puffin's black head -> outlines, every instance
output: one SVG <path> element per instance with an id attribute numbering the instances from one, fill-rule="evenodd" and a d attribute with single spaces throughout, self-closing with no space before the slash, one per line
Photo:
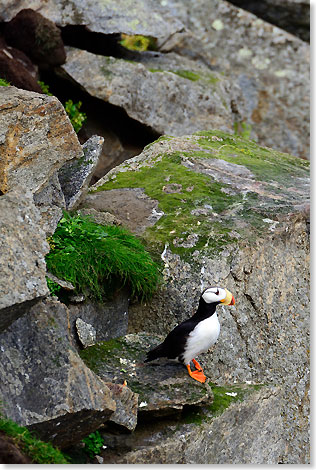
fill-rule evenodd
<path id="1" fill-rule="evenodd" d="M 234 305 L 235 303 L 234 295 L 225 288 L 217 287 L 210 287 L 206 289 L 205 289 L 201 295 L 200 302 L 208 304 L 212 304 L 219 305 L 217 304 L 230 305 Z"/>

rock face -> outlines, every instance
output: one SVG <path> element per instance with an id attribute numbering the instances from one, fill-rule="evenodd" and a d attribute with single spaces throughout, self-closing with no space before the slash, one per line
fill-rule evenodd
<path id="1" fill-rule="evenodd" d="M 41 88 L 37 81 L 38 77 L 37 68 L 32 63 L 30 59 L 21 51 L 12 47 L 9 47 L 0 37 L 0 76 L 12 85 L 27 90 L 42 93 Z"/>
<path id="2" fill-rule="evenodd" d="M 253 142 L 215 131 L 202 133 L 189 137 L 161 139 L 145 149 L 143 153 L 115 169 L 91 188 L 91 195 L 123 188 L 142 188 L 145 194 L 158 202 L 158 210 L 165 213 L 154 226 L 144 229 L 143 236 L 155 251 L 160 252 L 163 263 L 166 286 L 146 306 L 133 305 L 129 311 L 129 330 L 134 331 L 166 332 L 195 311 L 201 290 L 209 285 L 225 285 L 236 297 L 236 307 L 220 309 L 221 336 L 212 354 L 201 355 L 201 362 L 208 376 L 219 383 L 252 381 L 273 383 L 282 387 L 287 397 L 282 411 L 282 430 L 287 440 L 287 451 L 280 459 L 290 463 L 308 461 L 309 307 L 309 241 L 307 229 L 308 217 L 309 177 L 307 162 L 257 145 Z M 111 203 L 102 209 L 111 211 Z M 301 292 L 299 305 L 297 301 L 297 292 Z"/>
<path id="3" fill-rule="evenodd" d="M 239 7 L 249 11 L 268 22 L 273 24 L 289 32 L 294 35 L 299 37 L 303 40 L 309 42 L 310 38 L 310 2 L 306 0 L 266 0 L 258 2 L 253 0 L 231 0 L 230 2 Z"/>
<path id="4" fill-rule="evenodd" d="M 55 23 L 59 26 L 74 25 L 83 25 L 93 32 L 100 32 L 104 34 L 124 33 L 132 35 L 137 34 L 148 36 L 152 36 L 162 41 L 177 32 L 183 30 L 183 24 L 175 18 L 166 10 L 157 5 L 153 0 L 141 0 L 137 2 L 122 0 L 117 1 L 111 0 L 105 3 L 101 1 L 94 2 L 73 0 L 66 9 L 63 0 L 49 0 L 44 3 L 40 0 L 34 0 L 31 4 L 32 8 Z M 13 3 L 9 5 L 2 11 L 1 16 L 2 21 L 10 21 L 21 9 L 30 7 L 30 1 L 23 0 L 17 4 Z"/>
<path id="5" fill-rule="evenodd" d="M 76 305 L 70 303 L 68 307 L 69 311 L 71 330 L 74 339 L 77 337 L 75 329 L 75 323 L 78 317 L 80 318 L 85 322 L 91 325 L 96 332 L 96 340 L 97 342 L 106 340 L 127 334 L 128 322 L 128 313 L 129 305 L 128 292 L 123 291 L 119 293 L 110 301 L 100 304 L 87 300 Z"/>
<path id="6" fill-rule="evenodd" d="M 185 65 L 181 59 L 182 68 L 176 57 L 167 64 L 153 57 L 144 64 L 93 54 L 79 49 L 67 48 L 67 62 L 62 68 L 68 77 L 76 82 L 91 95 L 124 109 L 130 117 L 144 124 L 160 134 L 181 135 L 210 127 L 226 130 L 232 130 L 235 117 L 231 109 L 231 101 L 238 103 L 238 92 L 221 75 L 212 72 L 206 67 L 201 66 L 197 68 L 194 62 L 187 59 Z"/>
<path id="7" fill-rule="evenodd" d="M 43 67 L 48 66 L 55 66 L 65 63 L 66 56 L 60 30 L 54 23 L 46 18 L 36 11 L 28 8 L 22 10 L 5 26 L 4 35 L 8 44 L 26 53 L 31 58 L 33 62 Z"/>
<path id="8" fill-rule="evenodd" d="M 5 404 L 3 411 L 6 416 L 36 432 L 42 439 L 51 441 L 62 448 L 79 440 L 107 420 L 116 408 L 111 391 L 95 374 L 84 365 L 69 341 L 67 319 L 67 308 L 58 302 L 50 300 L 32 307 L 29 312 L 18 320 L 1 335 L 0 390 L 2 403 Z"/>
<path id="9" fill-rule="evenodd" d="M 40 215 L 33 202 L 31 194 L 11 191 L 0 197 L 0 250 L 1 254 L 0 263 L 1 267 L 0 286 L 0 331 L 2 331 L 24 313 L 30 305 L 48 294 L 48 290 L 45 278 L 46 268 L 44 256 L 50 250 L 45 238 L 45 234 L 39 227 Z"/>
<path id="10" fill-rule="evenodd" d="M 239 85 L 246 105 L 246 120 L 251 126 L 251 137 L 257 140 L 259 144 L 267 146 L 305 158 L 309 156 L 309 45 L 295 37 L 245 11 L 238 8 L 223 0 L 206 1 L 167 0 L 166 4 L 173 14 L 183 22 L 193 32 L 212 59 L 212 64 L 215 69 L 222 72 L 226 78 Z M 176 50 L 181 53 L 181 43 L 177 46 L 175 41 L 170 41 L 170 47 L 167 41 L 163 46 L 165 51 Z M 264 2 L 255 2 L 261 6 Z"/>
<path id="11" fill-rule="evenodd" d="M 283 463 L 280 457 L 285 453 L 286 442 L 280 431 L 282 424 L 279 411 L 283 404 L 282 392 L 276 387 L 268 387 L 256 393 L 249 393 L 242 388 L 236 389 L 236 392 L 223 392 L 228 394 L 233 393 L 238 401 L 233 404 L 222 414 L 216 414 L 214 404 L 187 415 L 182 423 L 163 421 L 160 425 L 156 422 L 146 423 L 142 426 L 138 427 L 133 435 L 122 440 L 116 439 L 107 434 L 102 433 L 108 448 L 101 454 L 107 463 L 124 464 L 144 464 L 149 462 L 153 464 L 221 464 L 270 464 Z"/>
<path id="12" fill-rule="evenodd" d="M 59 171 L 58 176 L 65 199 L 67 210 L 73 210 L 78 206 L 82 197 L 86 194 L 95 168 L 98 162 L 104 140 L 103 138 L 95 135 L 85 142 L 82 147 L 83 153 L 84 154 L 82 158 L 73 162 L 67 162 Z"/>
<path id="13" fill-rule="evenodd" d="M 162 365 L 155 363 L 143 364 L 147 351 L 161 342 L 162 338 L 141 333 L 136 335 L 132 334 L 106 342 L 101 342 L 81 352 L 81 356 L 88 366 L 107 382 L 122 383 L 126 380 L 130 389 L 139 394 L 139 413 L 155 416 L 164 416 L 172 414 L 176 411 L 182 410 L 184 406 L 201 404 L 206 402 L 210 404 L 212 400 L 212 393 L 209 386 L 201 384 L 190 378 L 184 366 L 180 364 L 169 363 Z"/>
<path id="14" fill-rule="evenodd" d="M 0 190 L 4 192 L 16 187 L 22 187 L 34 193 L 42 189 L 57 170 L 68 160 L 82 157 L 82 150 L 73 128 L 63 107 L 56 97 L 29 92 L 12 87 L 2 87 L 0 97 L 0 117 L 1 131 Z"/>

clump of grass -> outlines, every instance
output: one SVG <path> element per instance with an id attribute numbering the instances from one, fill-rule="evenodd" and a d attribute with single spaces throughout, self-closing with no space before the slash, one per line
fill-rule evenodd
<path id="1" fill-rule="evenodd" d="M 84 450 L 90 458 L 92 458 L 100 452 L 104 443 L 104 439 L 100 435 L 99 431 L 95 431 L 95 432 L 90 434 L 85 438 L 81 441 L 85 444 Z"/>
<path id="2" fill-rule="evenodd" d="M 53 96 L 53 95 L 49 90 L 49 85 L 47 84 L 43 81 L 38 81 L 38 83 L 40 86 L 42 90 L 43 94 L 45 94 L 49 96 Z"/>
<path id="3" fill-rule="evenodd" d="M 52 444 L 44 442 L 34 437 L 30 431 L 25 427 L 19 426 L 18 424 L 11 420 L 0 416 L 0 430 L 13 439 L 17 447 L 32 460 L 35 464 L 66 464 L 70 463 L 67 459 L 61 452 L 61 451 L 53 447 Z"/>
<path id="4" fill-rule="evenodd" d="M 86 113 L 79 111 L 82 105 L 81 101 L 75 103 L 70 99 L 63 105 L 73 126 L 76 133 L 78 133 L 85 121 L 86 121 L 87 117 Z M 49 90 L 49 85 L 42 81 L 38 81 L 43 93 L 49 96 L 54 96 Z"/>
<path id="5" fill-rule="evenodd" d="M 52 296 L 56 296 L 57 292 L 60 291 L 61 287 L 61 286 L 57 284 L 57 283 L 50 279 L 51 278 L 46 277 L 47 286 Z"/>
<path id="6" fill-rule="evenodd" d="M 10 86 L 10 83 L 6 80 L 2 78 L 0 78 L 0 86 Z"/>
<path id="7" fill-rule="evenodd" d="M 80 101 L 74 104 L 72 100 L 68 100 L 65 104 L 65 109 L 73 126 L 76 133 L 78 133 L 86 119 L 87 119 L 87 115 L 83 112 L 79 111 L 82 105 L 82 102 Z"/>
<path id="8" fill-rule="evenodd" d="M 58 277 L 70 282 L 74 285 L 77 292 L 82 292 L 101 301 L 103 297 L 109 297 L 113 291 L 119 287 L 126 285 L 130 288 L 132 296 L 137 296 L 141 299 L 149 298 L 157 288 L 160 281 L 160 273 L 159 268 L 139 240 L 122 227 L 96 224 L 89 217 L 64 213 L 64 217 L 60 221 L 54 234 L 49 241 L 51 250 L 46 257 L 47 266 L 49 271 Z"/>

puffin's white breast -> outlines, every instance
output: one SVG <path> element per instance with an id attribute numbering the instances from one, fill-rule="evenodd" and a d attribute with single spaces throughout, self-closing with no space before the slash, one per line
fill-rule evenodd
<path id="1" fill-rule="evenodd" d="M 189 335 L 187 341 L 184 353 L 183 355 L 185 364 L 189 364 L 191 360 L 201 353 L 206 351 L 215 343 L 218 338 L 220 331 L 220 326 L 216 312 L 212 316 L 198 323 L 194 329 Z"/>

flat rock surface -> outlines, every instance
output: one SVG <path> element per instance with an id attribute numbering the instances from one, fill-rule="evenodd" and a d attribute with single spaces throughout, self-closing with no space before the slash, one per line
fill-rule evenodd
<path id="1" fill-rule="evenodd" d="M 101 342 L 81 352 L 81 356 L 88 366 L 104 380 L 122 384 L 126 379 L 129 389 L 139 394 L 138 405 L 139 412 L 150 412 L 156 416 L 166 415 L 182 409 L 184 405 L 194 405 L 212 402 L 212 393 L 208 384 L 202 384 L 192 379 L 183 365 L 170 362 L 143 363 L 147 351 L 159 343 L 162 338 L 143 333 L 127 335 L 108 342 Z"/>
<path id="2" fill-rule="evenodd" d="M 91 95 L 124 109 L 130 117 L 144 124 L 160 134 L 182 135 L 211 127 L 228 131 L 233 129 L 234 115 L 231 109 L 231 100 L 234 99 L 239 108 L 239 91 L 221 75 L 200 65 L 195 74 L 195 62 L 187 60 L 184 71 L 179 63 L 179 59 L 170 60 L 166 67 L 159 57 L 156 65 L 154 55 L 149 63 L 136 62 L 93 54 L 87 51 L 67 47 L 67 63 L 61 67 L 62 75 L 74 81 Z"/>
<path id="3" fill-rule="evenodd" d="M 76 0 L 72 0 L 65 5 L 63 0 L 48 0 L 43 3 L 41 0 L 23 0 L 17 3 L 11 1 L 2 12 L 1 17 L 2 21 L 8 21 L 22 9 L 27 8 L 32 8 L 55 23 L 59 26 L 74 25 L 83 25 L 93 32 L 100 32 L 105 34 L 122 33 L 133 35 L 136 34 L 152 36 L 162 40 L 170 36 L 183 28 L 182 22 L 171 16 L 169 12 L 156 2 L 152 0 L 140 0 L 136 2 L 129 0 L 109 0 L 105 1 L 99 0 L 92 2 L 89 0 L 80 1 Z"/>

